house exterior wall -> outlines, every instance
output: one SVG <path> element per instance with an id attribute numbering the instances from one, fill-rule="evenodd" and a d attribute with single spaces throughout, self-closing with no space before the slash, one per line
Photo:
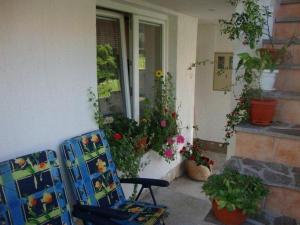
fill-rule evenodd
<path id="1" fill-rule="evenodd" d="M 0 94 L 1 98 L 0 115 L 0 137 L 1 161 L 24 154 L 45 149 L 58 149 L 59 144 L 65 139 L 97 128 L 92 117 L 92 113 L 87 100 L 87 87 L 96 87 L 96 57 L 95 1 L 73 0 L 30 0 L 26 1 L 18 0 L 2 0 L 0 10 Z"/>
<path id="2" fill-rule="evenodd" d="M 92 110 L 88 101 L 87 91 L 88 87 L 96 88 L 96 0 L 26 0 L 2 0 L 0 10 L 0 94 L 1 98 L 0 115 L 0 137 L 1 161 L 14 157 L 44 149 L 53 149 L 58 151 L 60 142 L 71 137 L 97 128 L 93 118 Z M 196 57 L 197 19 L 179 14 L 177 15 L 170 15 L 168 40 L 169 48 L 169 69 L 176 76 L 176 86 L 177 106 L 181 105 L 179 115 L 185 127 L 193 125 L 194 87 L 195 72 L 187 71 L 188 66 Z M 176 161 L 169 164 L 152 152 L 150 152 L 144 157 L 151 160 L 150 164 L 141 172 L 140 176 L 157 178 L 170 177 L 168 173 L 179 166 L 182 158 L 178 157 Z M 192 129 L 183 129 L 183 133 L 190 142 L 193 137 Z"/>
<path id="3" fill-rule="evenodd" d="M 229 91 L 226 95 L 223 91 L 213 91 L 213 84 L 214 64 L 208 64 L 204 66 L 198 66 L 196 71 L 195 90 L 195 124 L 198 125 L 199 129 L 194 136 L 205 140 L 220 142 L 224 142 L 224 128 L 226 121 L 226 114 L 230 112 L 231 106 L 230 108 L 231 95 Z M 219 26 L 214 24 L 199 24 L 198 29 L 197 54 L 197 61 L 201 61 L 207 59 L 214 61 L 214 52 L 233 52 L 233 47 L 232 42 L 227 39 L 226 37 L 221 35 Z"/>

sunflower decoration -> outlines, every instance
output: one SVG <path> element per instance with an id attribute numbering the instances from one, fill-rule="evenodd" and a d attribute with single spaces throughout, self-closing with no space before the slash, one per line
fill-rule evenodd
<path id="1" fill-rule="evenodd" d="M 157 70 L 155 73 L 156 78 L 162 78 L 164 75 L 162 70 Z"/>

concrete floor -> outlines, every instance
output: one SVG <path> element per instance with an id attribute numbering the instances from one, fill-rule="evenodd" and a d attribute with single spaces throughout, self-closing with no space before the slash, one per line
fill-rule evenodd
<path id="1" fill-rule="evenodd" d="M 194 181 L 184 176 L 174 180 L 168 188 L 160 188 L 155 190 L 155 196 L 158 204 L 162 204 L 168 206 L 170 215 L 168 217 L 165 221 L 167 225 L 212 225 L 212 223 L 206 222 L 205 223 L 204 219 L 209 212 L 211 208 L 211 203 L 202 191 L 203 182 Z M 216 153 L 208 151 L 206 155 L 213 159 L 216 162 L 214 167 L 216 173 L 222 167 L 225 161 L 225 154 Z M 151 201 L 150 195 L 148 196 L 142 201 Z"/>

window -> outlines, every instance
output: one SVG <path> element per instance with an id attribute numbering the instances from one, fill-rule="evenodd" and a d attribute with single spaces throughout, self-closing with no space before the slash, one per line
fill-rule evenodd
<path id="1" fill-rule="evenodd" d="M 151 102 L 154 98 L 153 88 L 154 84 L 154 75 L 157 70 L 165 71 L 164 36 L 165 25 L 163 21 L 155 20 L 143 17 L 132 15 L 117 13 L 104 10 L 97 10 L 97 64 L 98 92 L 100 100 L 100 109 L 103 114 L 109 116 L 110 114 L 119 113 L 135 119 L 138 121 L 144 112 L 145 105 L 149 99 Z"/>
<path id="2" fill-rule="evenodd" d="M 129 117 L 131 116 L 131 110 L 128 77 L 128 72 L 127 57 L 124 15 L 103 11 L 98 11 L 97 22 L 96 20 L 97 32 L 97 71 L 98 93 L 100 101 L 99 103 L 101 112 L 105 115 L 109 115 L 113 113 L 118 113 L 126 115 Z"/>
<path id="3" fill-rule="evenodd" d="M 140 116 L 142 116 L 148 99 L 153 103 L 154 97 L 153 88 L 155 79 L 154 75 L 157 70 L 162 70 L 162 25 L 156 24 L 152 24 L 144 22 L 139 23 L 139 59 L 144 58 L 144 67 L 139 69 L 139 103 Z"/>

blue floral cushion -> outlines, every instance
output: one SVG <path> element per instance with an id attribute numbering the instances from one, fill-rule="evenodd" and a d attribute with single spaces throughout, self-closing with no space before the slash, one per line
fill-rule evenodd
<path id="1" fill-rule="evenodd" d="M 110 206 L 121 200 L 125 199 L 120 183 L 119 178 L 117 177 L 115 165 L 112 160 L 108 145 L 102 131 L 97 131 L 73 138 L 64 142 L 62 146 L 63 153 L 63 157 L 67 166 L 77 198 L 82 204 L 98 206 Z"/>
<path id="2" fill-rule="evenodd" d="M 48 150 L 27 155 L 0 163 L 0 225 L 7 225 L 71 225 L 72 223 L 66 199 L 64 187 L 61 178 L 59 167 L 57 162 L 56 153 L 53 151 Z"/>
<path id="3" fill-rule="evenodd" d="M 104 132 L 102 130 L 98 130 L 80 136 L 69 139 L 62 144 L 63 158 L 68 169 L 77 198 L 83 205 L 104 206 L 108 206 L 132 213 L 132 216 L 126 221 L 115 221 L 121 224 L 135 225 L 142 224 L 148 225 L 159 224 L 160 218 L 166 213 L 166 207 L 160 206 L 155 206 L 151 204 L 139 202 L 129 201 L 125 199 L 124 195 L 116 170 Z"/>

